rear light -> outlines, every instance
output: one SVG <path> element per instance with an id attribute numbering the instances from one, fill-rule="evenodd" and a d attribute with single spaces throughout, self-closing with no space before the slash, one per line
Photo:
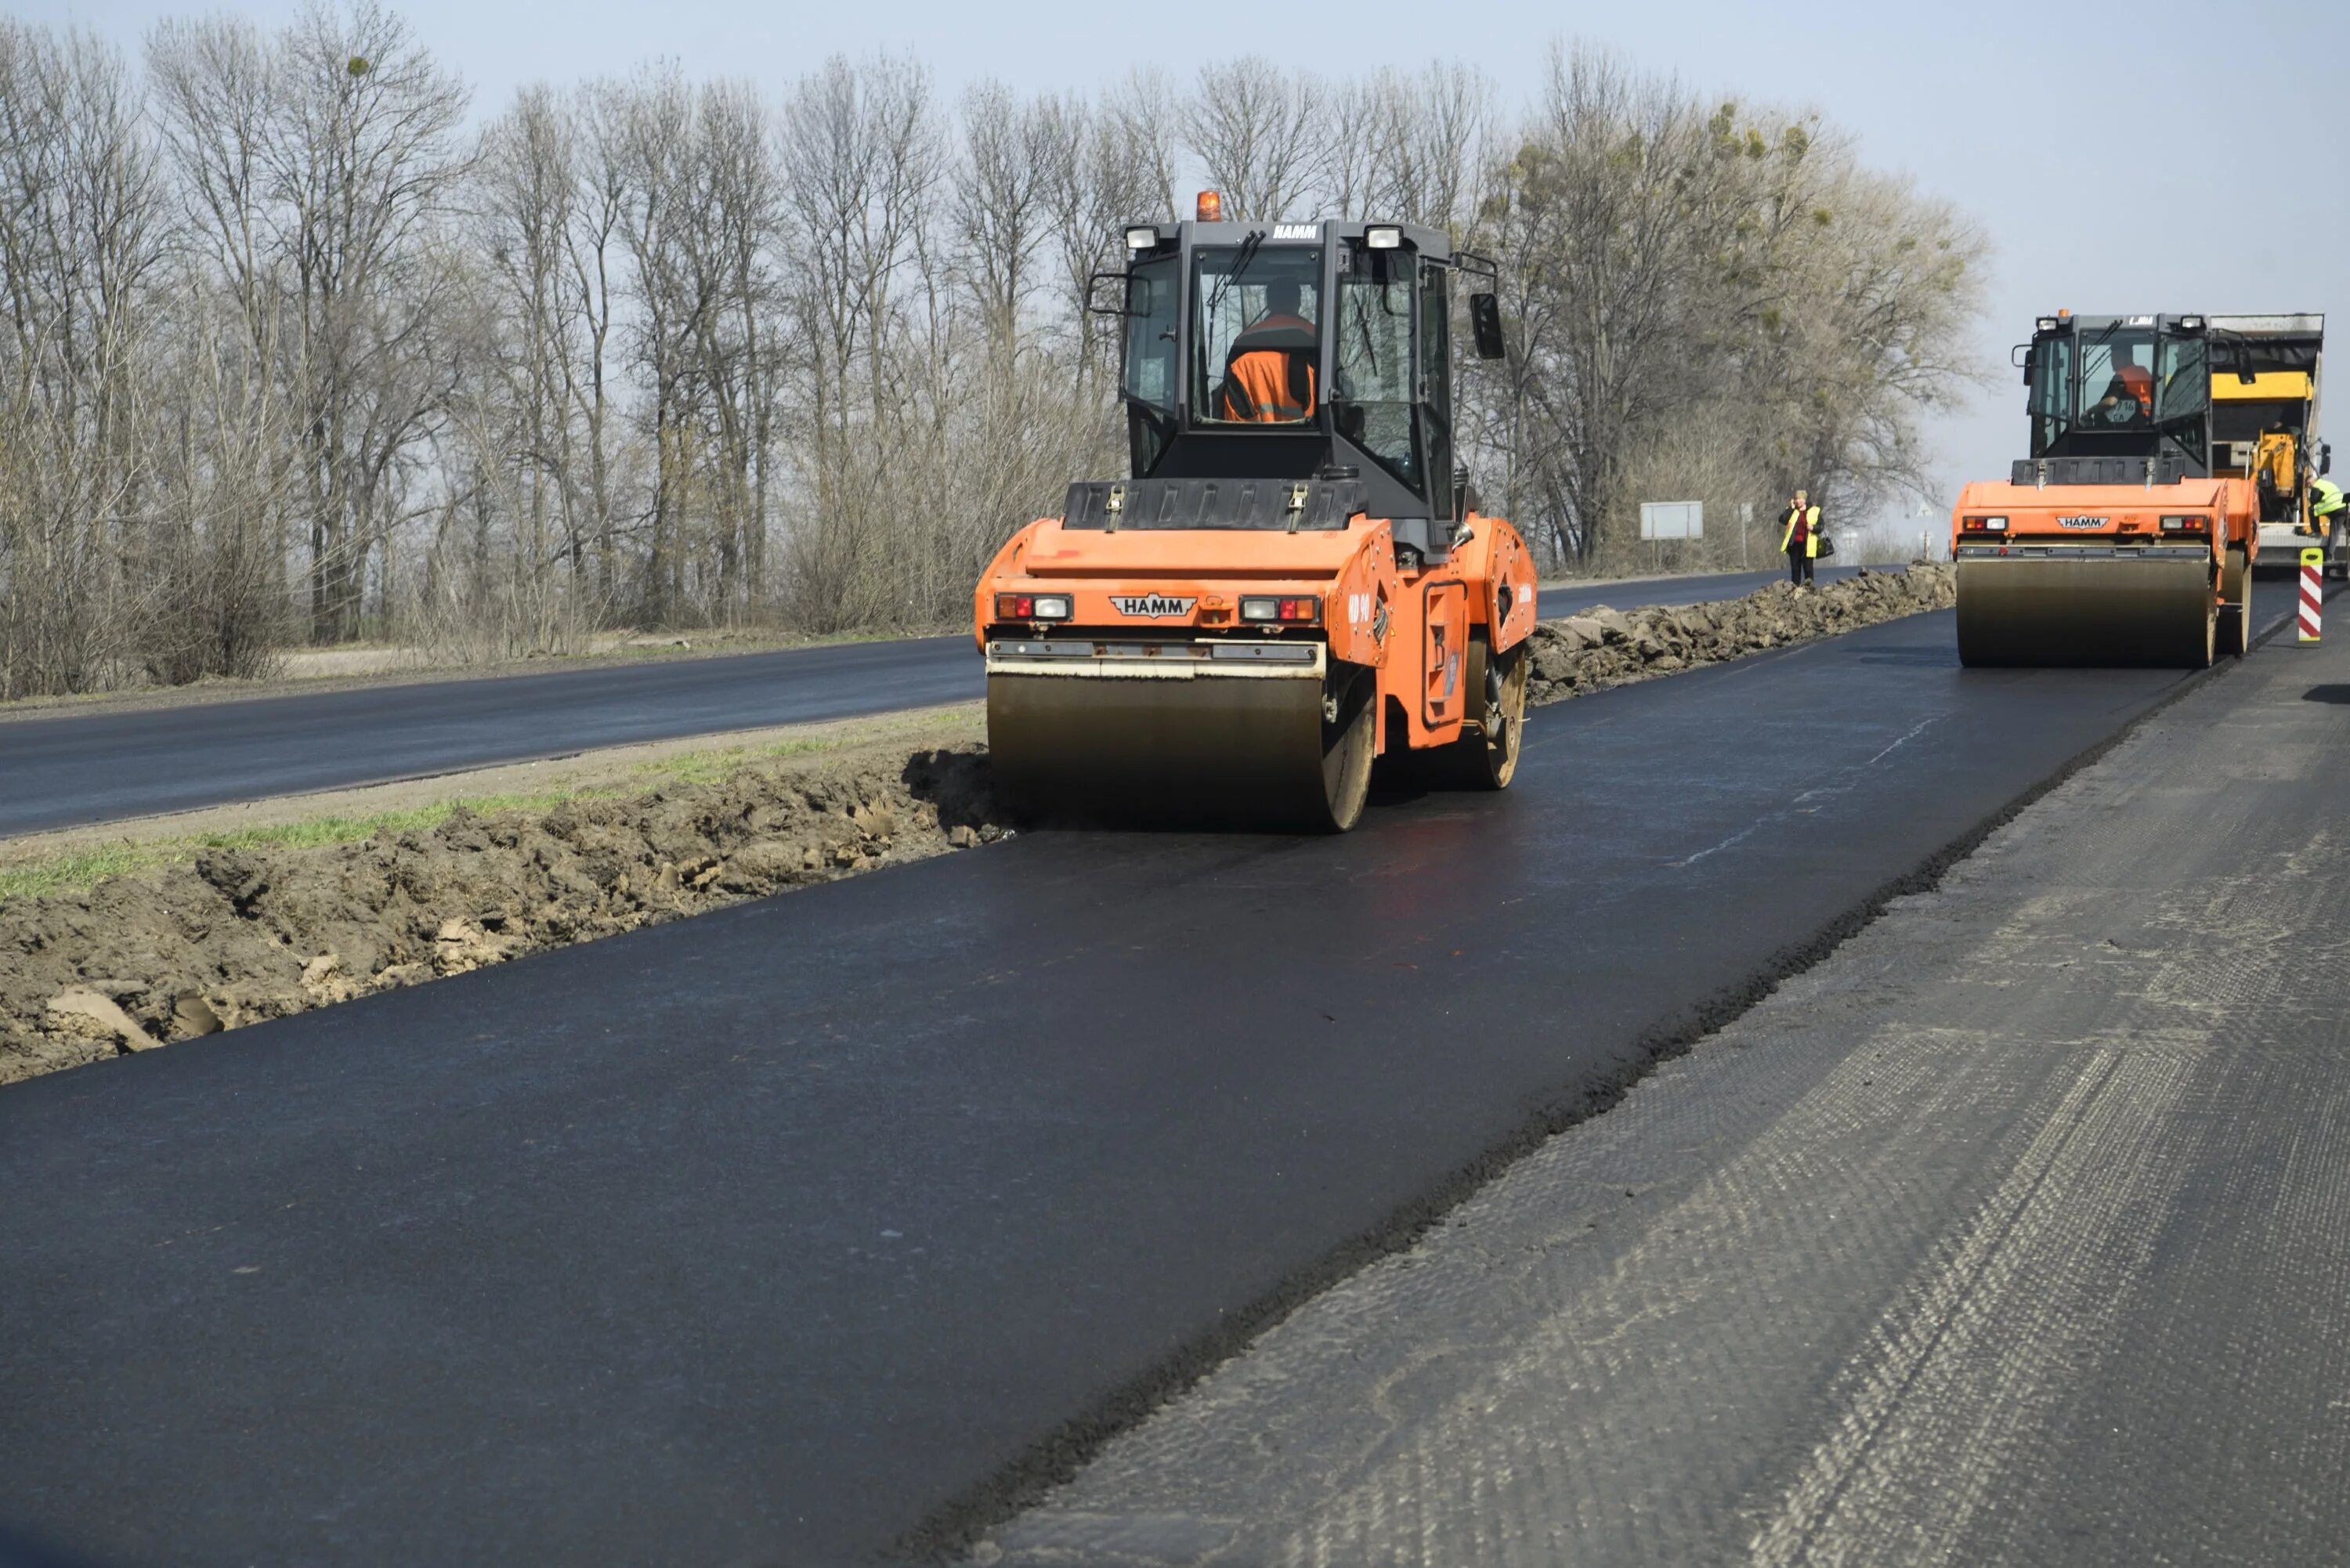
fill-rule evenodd
<path id="1" fill-rule="evenodd" d="M 2159 528 L 2165 532 L 2202 532 L 2208 527 L 2209 519 L 2199 516 L 2162 516 L 2159 520 Z"/>
<path id="2" fill-rule="evenodd" d="M 998 594 L 995 599 L 995 614 L 998 620 L 1066 620 L 1072 618 L 1072 602 L 1067 595 Z"/>
<path id="3" fill-rule="evenodd" d="M 1312 624 L 1320 620 L 1320 603 L 1318 598 L 1308 597 L 1243 597 L 1240 602 L 1240 617 L 1243 621 Z"/>
<path id="4" fill-rule="evenodd" d="M 1964 520 L 1964 528 L 1970 530 L 2002 532 L 2008 528 L 2008 519 L 2003 516 L 1987 517 L 1969 517 Z"/>

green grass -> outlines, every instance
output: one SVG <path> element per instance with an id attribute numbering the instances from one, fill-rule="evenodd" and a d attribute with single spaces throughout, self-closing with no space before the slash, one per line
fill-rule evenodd
<path id="1" fill-rule="evenodd" d="M 636 763 L 636 773 L 664 781 L 695 784 L 720 783 L 747 763 L 757 760 L 820 754 L 864 743 L 861 738 L 849 737 L 837 739 L 790 740 L 753 747 L 736 747 L 715 751 L 685 753 Z"/>
<path id="2" fill-rule="evenodd" d="M 162 866 L 190 862 L 201 852 L 211 849 L 317 847 L 358 842 L 381 835 L 431 830 L 461 805 L 482 815 L 524 810 L 546 810 L 569 799 L 615 792 L 581 790 L 463 796 L 422 806 L 350 815 L 324 815 L 290 822 L 137 843 L 122 843 L 63 853 L 15 867 L 0 867 L 0 901 L 86 891 L 106 880 Z"/>

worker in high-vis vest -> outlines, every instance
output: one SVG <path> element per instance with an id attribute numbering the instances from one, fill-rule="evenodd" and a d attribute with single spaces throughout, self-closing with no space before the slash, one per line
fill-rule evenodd
<path id="1" fill-rule="evenodd" d="M 2328 478 L 2319 476 L 2313 479 L 2310 486 L 2309 533 L 2322 538 L 2331 533 L 2339 514 L 2345 510 L 2345 503 L 2343 489 Z"/>
<path id="2" fill-rule="evenodd" d="M 1266 313 L 1241 333 L 1232 344 L 1220 396 L 1220 418 L 1237 422 L 1300 423 L 1311 420 L 1315 401 L 1318 340 L 1314 325 L 1300 315 L 1301 288 L 1295 280 L 1276 278 L 1265 286 Z"/>
<path id="3" fill-rule="evenodd" d="M 2112 351 L 2113 375 L 2099 403 L 2089 412 L 2104 423 L 2122 423 L 2150 419 L 2153 411 L 2154 384 L 2151 371 L 2132 362 L 2128 347 L 2116 344 Z"/>
<path id="4" fill-rule="evenodd" d="M 1809 503 L 1807 490 L 1795 491 L 1789 508 L 1783 515 L 1783 536 L 1781 549 L 1787 556 L 1792 582 L 1799 587 L 1809 586 L 1814 582 L 1815 561 L 1819 551 L 1822 508 Z"/>

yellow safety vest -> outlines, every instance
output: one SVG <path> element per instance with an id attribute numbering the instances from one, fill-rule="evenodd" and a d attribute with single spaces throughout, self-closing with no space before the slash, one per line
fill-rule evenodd
<path id="1" fill-rule="evenodd" d="M 2326 479 L 2319 479 L 2313 482 L 2312 488 L 2313 495 L 2312 516 L 2326 516 L 2345 507 L 2344 493 L 2339 485 Z"/>
<path id="2" fill-rule="evenodd" d="M 1817 557 L 1820 534 L 1821 508 L 1815 504 L 1802 509 L 1806 527 L 1805 554 L 1807 557 Z M 1781 552 L 1786 552 L 1791 545 L 1799 509 L 1791 507 L 1784 515 Z"/>

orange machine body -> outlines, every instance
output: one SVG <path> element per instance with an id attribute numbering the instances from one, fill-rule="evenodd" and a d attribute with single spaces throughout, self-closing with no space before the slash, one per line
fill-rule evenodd
<path id="1" fill-rule="evenodd" d="M 1951 514 L 1951 540 L 1954 560 L 1960 549 L 1991 549 L 2000 556 L 2057 548 L 2141 549 L 2149 546 L 2203 546 L 2216 586 L 2229 549 L 2243 551 L 2247 565 L 2258 556 L 2259 495 L 2252 481 L 2236 478 L 2189 478 L 2168 484 L 2031 485 L 2002 482 L 1973 482 L 1964 486 Z"/>
<path id="2" fill-rule="evenodd" d="M 983 652 L 993 639 L 1030 635 L 1069 642 L 1114 639 L 1174 663 L 1220 641 L 1319 643 L 1327 659 L 1376 672 L 1378 753 L 1442 746 L 1460 741 L 1471 718 L 1469 651 L 1478 634 L 1493 655 L 1507 654 L 1531 637 L 1538 612 L 1534 564 L 1521 536 L 1506 521 L 1472 513 L 1445 559 L 1413 569 L 1399 566 L 1388 521 L 1357 514 L 1342 529 L 1314 531 L 1064 529 L 1058 518 L 1035 521 L 1008 540 L 982 576 L 974 594 L 975 639 Z M 1065 595 L 1072 601 L 1066 619 L 1025 622 L 998 613 L 1002 601 Z M 1243 597 L 1313 601 L 1312 618 L 1267 622 L 1243 619 Z"/>

